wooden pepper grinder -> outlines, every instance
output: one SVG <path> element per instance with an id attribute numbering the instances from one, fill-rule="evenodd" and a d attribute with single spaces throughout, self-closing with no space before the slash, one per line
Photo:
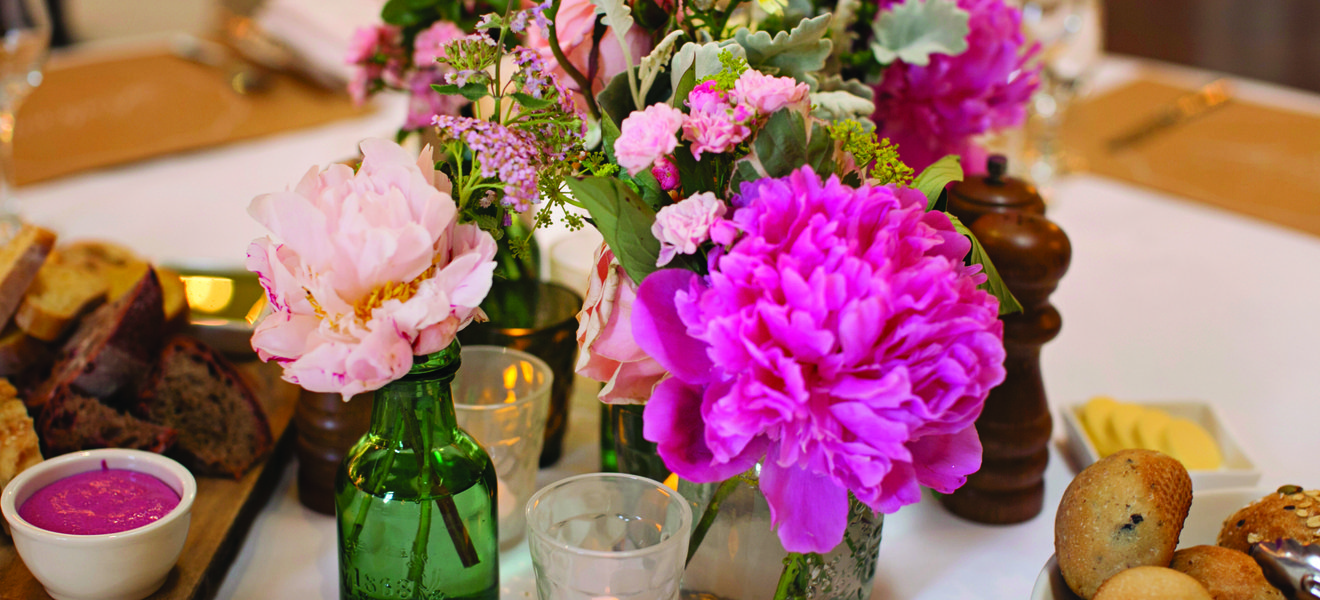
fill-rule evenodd
<path id="1" fill-rule="evenodd" d="M 345 403 L 339 394 L 310 392 L 303 390 L 295 410 L 296 450 L 298 461 L 298 492 L 300 502 L 309 509 L 324 514 L 335 515 L 334 491 L 337 472 L 348 451 L 369 429 L 373 397 L 371 393 L 362 394 Z"/>
<path id="2" fill-rule="evenodd" d="M 1024 311 L 1003 316 L 1006 380 L 990 393 L 976 425 L 983 447 L 982 467 L 957 491 L 940 499 L 952 513 L 976 522 L 1008 525 L 1029 520 L 1041 512 L 1044 496 L 1043 474 L 1048 463 L 1052 421 L 1046 399 L 1040 367 L 1040 348 L 1059 333 L 1062 319 L 1048 300 L 1070 264 L 1071 246 L 1067 236 L 1058 226 L 1043 216 L 1044 203 L 1033 187 L 1017 179 L 1005 178 L 1006 160 L 997 154 L 988 160 L 987 176 L 958 183 L 949 192 L 948 211 L 966 223 L 982 244 L 1010 291 L 1024 307 Z"/>

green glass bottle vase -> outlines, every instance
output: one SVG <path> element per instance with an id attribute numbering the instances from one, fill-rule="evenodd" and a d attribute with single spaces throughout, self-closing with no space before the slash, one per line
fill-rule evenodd
<path id="1" fill-rule="evenodd" d="M 335 502 L 338 521 L 340 600 L 499 600 L 498 533 L 495 471 L 490 457 L 473 438 L 457 426 L 450 386 L 461 361 L 458 342 L 439 352 L 415 359 L 410 373 L 376 391 L 369 432 L 352 447 L 337 474 Z"/>

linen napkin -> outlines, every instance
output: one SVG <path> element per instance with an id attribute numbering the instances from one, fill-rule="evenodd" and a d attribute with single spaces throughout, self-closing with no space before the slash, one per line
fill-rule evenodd
<path id="1" fill-rule="evenodd" d="M 286 44 L 317 70 L 333 75 L 346 83 L 351 70 L 344 60 L 353 34 L 357 28 L 380 23 L 380 12 L 385 0 L 267 0 L 254 15 L 255 21 L 264 32 Z"/>

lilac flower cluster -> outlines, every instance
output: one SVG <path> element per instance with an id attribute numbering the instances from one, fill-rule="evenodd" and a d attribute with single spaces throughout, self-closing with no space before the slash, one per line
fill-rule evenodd
<path id="1" fill-rule="evenodd" d="M 927 66 L 910 65 L 899 61 L 884 70 L 883 78 L 876 88 L 876 111 L 872 119 L 881 127 L 880 135 L 897 144 L 904 162 L 918 172 L 946 154 L 962 154 L 964 166 L 979 169 L 985 162 L 969 158 L 969 154 L 982 153 L 971 141 L 974 136 L 1020 124 L 1025 117 L 1025 106 L 1038 84 L 1039 67 L 1029 68 L 1028 62 L 1036 51 L 1036 46 L 1028 47 L 1022 32 L 1020 11 L 1001 0 L 957 0 L 958 6 L 969 13 L 968 49 L 957 56 L 934 55 Z M 881 0 L 880 9 L 884 10 L 900 0 Z"/>
<path id="2" fill-rule="evenodd" d="M 545 150 L 529 132 L 506 127 L 498 123 L 484 120 L 446 115 L 434 116 L 434 125 L 438 128 L 442 141 L 461 141 L 474 155 L 473 167 L 485 178 L 495 178 L 504 183 L 502 205 L 516 212 L 523 212 L 539 201 L 538 182 L 538 169 L 546 157 Z"/>
<path id="3" fill-rule="evenodd" d="M 873 510 L 888 513 L 920 500 L 920 484 L 947 493 L 959 487 L 980 467 L 981 447 L 974 425 L 989 391 L 1004 379 L 1002 329 L 996 298 L 977 288 L 986 276 L 961 261 L 971 246 L 941 211 L 926 212 L 924 195 L 913 189 L 871 186 L 851 188 L 804 167 L 787 177 L 743 184 L 732 219 L 688 219 L 722 242 L 708 256 L 708 277 L 683 269 L 662 269 L 643 279 L 629 323 L 638 346 L 674 376 L 658 385 L 645 409 L 645 438 L 655 442 L 667 466 L 683 478 L 698 482 L 720 482 L 761 463 L 760 483 L 785 550 L 792 552 L 828 552 L 842 540 L 849 512 L 849 493 Z"/>

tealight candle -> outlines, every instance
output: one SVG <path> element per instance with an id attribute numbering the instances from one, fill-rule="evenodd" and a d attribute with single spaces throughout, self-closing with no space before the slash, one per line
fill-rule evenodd
<path id="1" fill-rule="evenodd" d="M 117 533 L 141 527 L 156 521 L 174 509 L 180 502 L 179 494 L 162 481 L 151 475 L 125 469 L 110 469 L 103 460 L 101 469 L 79 473 L 60 479 L 40 489 L 24 502 L 18 511 L 20 517 L 34 526 L 55 533 L 79 535 L 97 535 Z"/>

